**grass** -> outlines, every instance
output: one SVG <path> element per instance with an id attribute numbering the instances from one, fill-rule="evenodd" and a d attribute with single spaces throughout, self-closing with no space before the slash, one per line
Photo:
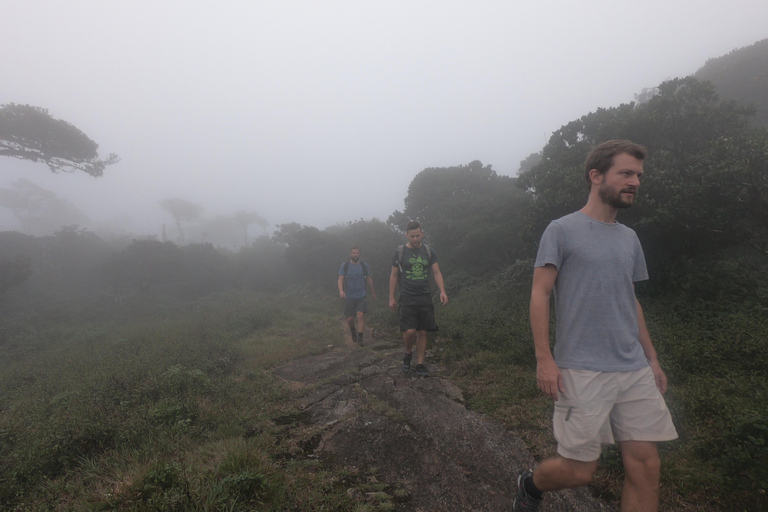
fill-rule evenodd
<path id="1" fill-rule="evenodd" d="M 349 487 L 366 489 L 368 474 L 340 476 L 332 465 L 308 456 L 319 432 L 305 422 L 280 420 L 300 417 L 293 392 L 271 375 L 270 367 L 286 359 L 321 352 L 341 342 L 336 302 L 290 294 L 272 298 L 241 292 L 224 293 L 188 303 L 156 301 L 115 306 L 98 320 L 78 318 L 76 308 L 48 324 L 41 315 L 33 325 L 19 320 L 4 324 L 7 342 L 0 347 L 0 508 L 11 510 L 275 510 L 355 510 L 359 504 L 346 493 Z M 393 501 L 377 496 L 364 500 L 365 510 L 389 510 Z"/>
<path id="2" fill-rule="evenodd" d="M 3 343 L 0 347 L 0 508 L 18 511 L 69 510 L 142 510 L 392 511 L 409 498 L 406 491 L 377 481 L 375 467 L 347 471 L 312 453 L 320 434 L 296 405 L 297 394 L 271 375 L 271 367 L 287 359 L 321 352 L 341 344 L 338 300 L 294 289 L 276 297 L 233 291 L 186 302 L 162 299 L 99 305 L 99 315 L 83 304 L 57 305 L 55 318 L 41 308 L 2 317 Z M 768 361 L 768 320 L 762 314 L 736 308 L 734 312 L 708 314 L 659 302 L 646 305 L 649 327 L 672 386 L 666 397 L 681 438 L 662 445 L 662 509 L 680 511 L 753 510 L 768 507 L 768 419 L 766 365 Z M 512 287 L 474 286 L 452 296 L 450 306 L 437 308 L 440 331 L 429 348 L 448 369 L 448 377 L 462 388 L 468 406 L 496 419 L 522 438 L 537 460 L 552 456 L 555 448 L 551 432 L 551 402 L 538 391 L 527 317 L 527 296 Z M 606 447 L 592 489 L 596 495 L 615 502 L 621 493 L 622 469 L 618 450 Z M 381 300 L 372 304 L 367 323 L 385 336 L 399 336 L 394 315 Z M 369 397 L 367 408 L 398 421 L 399 415 L 384 404 Z"/>

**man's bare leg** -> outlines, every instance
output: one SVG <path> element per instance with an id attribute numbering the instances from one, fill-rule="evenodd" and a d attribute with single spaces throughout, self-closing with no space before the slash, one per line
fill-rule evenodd
<path id="1" fill-rule="evenodd" d="M 358 336 L 361 332 L 362 333 L 364 334 L 365 322 L 365 315 L 362 311 L 358 311 L 357 314 L 357 330 Z M 362 339 L 360 339 L 359 342 L 362 343 Z"/>
<path id="2" fill-rule="evenodd" d="M 598 466 L 598 461 L 584 462 L 562 457 L 555 457 L 543 461 L 540 465 L 535 468 L 533 475 L 533 484 L 541 491 L 550 491 L 576 487 L 588 484 L 591 480 Z"/>
<path id="3" fill-rule="evenodd" d="M 661 464 L 656 443 L 639 441 L 623 441 L 620 445 L 625 472 L 625 477 L 622 494 L 621 505 L 621 512 L 657 512 L 659 505 L 659 485 Z"/>
<path id="4" fill-rule="evenodd" d="M 353 344 L 356 340 L 356 334 L 357 332 L 355 326 L 355 317 L 350 317 L 346 319 L 346 321 L 349 327 L 351 333 Z"/>
<path id="5" fill-rule="evenodd" d="M 416 332 L 417 364 L 424 364 L 425 353 L 427 344 L 427 333 L 424 329 Z"/>
<path id="6" fill-rule="evenodd" d="M 409 329 L 403 332 L 403 337 L 405 349 L 405 353 L 412 353 L 413 348 L 416 343 L 416 334 L 417 334 L 415 329 Z"/>

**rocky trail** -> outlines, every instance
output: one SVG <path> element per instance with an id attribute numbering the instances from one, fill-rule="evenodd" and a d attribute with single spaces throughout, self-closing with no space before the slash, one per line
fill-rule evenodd
<path id="1" fill-rule="evenodd" d="M 406 499 L 400 500 L 397 510 L 419 512 L 510 511 L 512 506 L 514 481 L 519 469 L 534 466 L 534 460 L 520 439 L 492 419 L 465 408 L 461 390 L 442 376 L 440 366 L 430 365 L 432 377 L 419 379 L 413 370 L 406 376 L 401 371 L 402 340 L 371 340 L 369 331 L 364 347 L 353 344 L 344 324 L 345 346 L 325 353 L 290 361 L 275 370 L 275 374 L 293 386 L 304 391 L 301 402 L 306 420 L 319 427 L 322 433 L 314 455 L 328 457 L 352 472 L 367 467 L 377 467 L 376 479 L 405 491 Z M 590 496 L 585 488 L 549 494 L 541 508 L 545 511 L 613 511 L 614 507 Z M 367 499 L 351 490 L 351 496 L 361 500 Z"/>

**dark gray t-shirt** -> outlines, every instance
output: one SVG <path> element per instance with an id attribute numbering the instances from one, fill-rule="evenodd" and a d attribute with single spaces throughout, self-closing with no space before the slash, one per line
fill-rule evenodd
<path id="1" fill-rule="evenodd" d="M 399 263 L 402 268 L 399 278 L 400 296 L 400 303 L 404 305 L 419 305 L 432 304 L 431 290 L 429 276 L 429 268 L 438 261 L 436 252 L 430 248 L 429 256 L 423 243 L 418 249 L 412 249 L 405 245 L 402 259 Z M 392 260 L 392 266 L 398 268 L 398 251 L 395 251 Z"/>
<path id="2" fill-rule="evenodd" d="M 556 317 L 556 339 L 554 357 L 558 367 L 598 371 L 629 371 L 643 368 L 649 364 L 640 345 L 634 282 L 649 279 L 641 245 L 634 231 L 619 223 L 608 224 L 595 220 L 579 211 L 551 222 L 542 236 L 534 267 L 552 264 L 559 270 L 554 289 Z"/>

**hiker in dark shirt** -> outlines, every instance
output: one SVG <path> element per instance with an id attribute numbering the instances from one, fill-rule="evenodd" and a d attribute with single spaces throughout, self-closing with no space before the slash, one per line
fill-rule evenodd
<path id="1" fill-rule="evenodd" d="M 398 248 L 393 257 L 389 289 L 390 289 L 389 306 L 394 311 L 398 310 L 398 304 L 395 295 L 396 287 L 400 286 L 399 320 L 405 347 L 402 367 L 403 373 L 409 373 L 411 366 L 412 351 L 415 344 L 417 353 L 417 364 L 415 369 L 419 377 L 428 377 L 429 373 L 424 363 L 427 340 L 427 333 L 439 330 L 436 323 L 429 279 L 430 271 L 440 292 L 440 301 L 445 306 L 448 302 L 443 277 L 439 268 L 436 253 L 427 245 L 421 243 L 424 233 L 419 223 L 412 220 L 407 226 L 406 234 L 408 243 Z"/>

